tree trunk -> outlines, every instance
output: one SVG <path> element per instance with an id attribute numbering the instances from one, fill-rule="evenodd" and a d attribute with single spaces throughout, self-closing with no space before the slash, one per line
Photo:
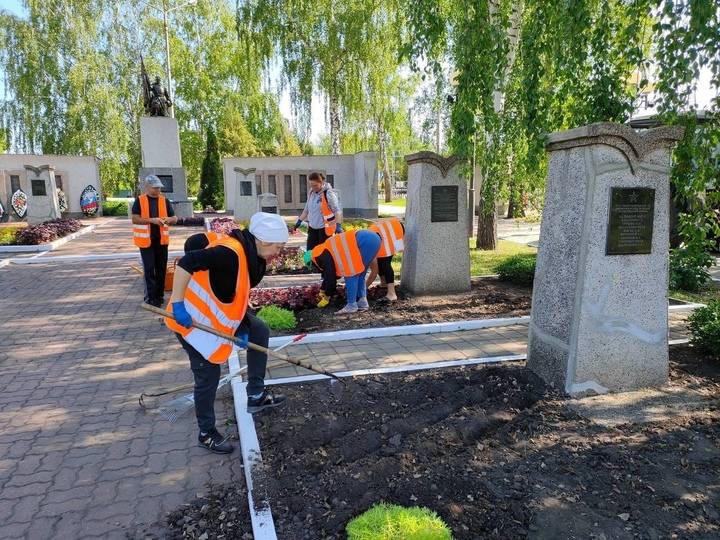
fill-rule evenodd
<path id="1" fill-rule="evenodd" d="M 337 155 L 341 154 L 341 145 L 340 136 L 341 126 L 339 105 L 337 97 L 333 94 L 330 94 L 329 99 L 330 134 L 332 151 L 332 154 Z"/>
<path id="2" fill-rule="evenodd" d="M 480 200 L 479 206 L 478 227 L 476 241 L 476 248 L 484 250 L 496 250 L 497 246 L 497 215 L 493 196 L 489 209 L 484 194 Z"/>
<path id="3" fill-rule="evenodd" d="M 381 121 L 378 121 L 378 137 L 380 150 L 380 154 L 382 161 L 385 202 L 392 202 L 392 184 L 388 159 L 387 150 L 386 132 Z"/>

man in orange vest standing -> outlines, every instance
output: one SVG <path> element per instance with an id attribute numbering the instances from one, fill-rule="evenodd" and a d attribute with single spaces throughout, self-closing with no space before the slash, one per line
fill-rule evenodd
<path id="1" fill-rule="evenodd" d="M 268 326 L 248 310 L 250 289 L 259 284 L 265 274 L 266 260 L 278 254 L 288 238 L 287 225 L 279 215 L 260 212 L 252 215 L 248 229 L 235 229 L 211 242 L 206 248 L 188 251 L 179 261 L 175 271 L 172 295 L 167 310 L 173 313 L 175 320 L 166 319 L 166 325 L 174 332 L 188 355 L 195 382 L 194 393 L 195 410 L 199 429 L 198 445 L 214 453 L 226 454 L 233 451 L 233 446 L 215 428 L 214 402 L 220 375 L 220 364 L 227 361 L 233 349 L 233 343 L 193 327 L 193 320 L 237 337 L 236 344 L 247 347 L 248 341 L 267 348 L 270 334 Z M 251 414 L 284 403 L 285 396 L 266 392 L 264 382 L 267 360 L 267 354 L 254 350 L 247 350 L 247 409 Z"/>
<path id="2" fill-rule="evenodd" d="M 167 266 L 169 239 L 169 225 L 174 225 L 177 221 L 172 206 L 166 198 L 161 195 L 162 181 L 155 175 L 148 175 L 144 181 L 144 194 L 136 198 L 132 208 L 133 239 L 135 244 L 140 250 L 141 257 L 144 270 L 145 288 L 145 302 L 159 308 L 163 302 L 165 278 Z"/>
<path id="3" fill-rule="evenodd" d="M 308 234 L 306 248 L 308 252 L 337 232 L 341 232 L 342 214 L 341 206 L 337 194 L 325 180 L 323 174 L 319 172 L 312 172 L 309 177 L 309 184 L 310 190 L 306 204 L 293 228 L 295 231 L 306 219 L 308 223 Z"/>
<path id="4" fill-rule="evenodd" d="M 404 251 L 404 226 L 397 217 L 381 220 L 369 226 L 369 230 L 377 233 L 381 239 L 381 246 L 376 258 L 370 265 L 370 269 L 366 284 L 367 288 L 371 285 L 379 273 L 381 278 L 381 283 L 387 287 L 387 291 L 386 296 L 377 301 L 380 303 L 388 303 L 397 301 L 397 296 L 395 291 L 394 276 L 392 265 L 393 256 L 397 253 Z"/>

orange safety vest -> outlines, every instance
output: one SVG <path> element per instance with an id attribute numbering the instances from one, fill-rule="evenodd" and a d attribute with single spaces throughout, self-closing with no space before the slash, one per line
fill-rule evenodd
<path id="1" fill-rule="evenodd" d="M 209 244 L 208 245 L 213 243 L 225 237 L 226 235 L 212 231 L 208 231 L 204 233 L 207 239 Z"/>
<path id="2" fill-rule="evenodd" d="M 148 248 L 151 244 L 151 239 L 150 235 L 151 229 L 151 224 L 133 224 L 133 236 L 134 244 L 140 248 Z M 148 195 L 142 195 L 138 197 L 140 205 L 140 217 L 146 219 L 150 219 L 150 208 Z M 165 196 L 158 196 L 158 217 L 163 218 L 168 218 Z M 169 226 L 160 226 L 161 235 L 160 240 L 161 245 L 169 245 Z"/>
<path id="3" fill-rule="evenodd" d="M 350 231 L 334 235 L 321 244 L 312 249 L 311 253 L 312 261 L 317 263 L 317 259 L 325 250 L 329 251 L 333 259 L 337 276 L 346 277 L 352 277 L 362 272 L 365 268 L 359 248 L 357 244 L 356 235 L 357 231 Z"/>
<path id="4" fill-rule="evenodd" d="M 237 239 L 227 236 L 215 242 L 211 246 L 221 245 L 232 249 L 238 257 L 238 271 L 235 295 L 232 303 L 223 303 L 214 295 L 210 282 L 210 275 L 208 270 L 193 273 L 185 293 L 184 305 L 193 320 L 233 336 L 245 315 L 249 301 L 250 282 L 246 255 L 241 244 Z M 229 358 L 233 347 L 231 342 L 193 327 L 185 328 L 169 318 L 165 318 L 166 325 L 173 331 L 181 335 L 185 341 L 198 351 L 210 363 L 221 364 Z M 168 304 L 167 310 L 172 313 L 172 304 Z"/>
<path id="5" fill-rule="evenodd" d="M 321 192 L 321 213 L 323 218 L 324 224 L 324 229 L 326 236 L 330 237 L 330 236 L 334 235 L 337 229 L 337 225 L 335 213 L 331 209 L 328 202 L 327 194 L 327 190 Z"/>
<path id="6" fill-rule="evenodd" d="M 384 258 L 395 254 L 404 250 L 404 231 L 401 223 L 398 218 L 393 217 L 388 219 L 379 221 L 369 226 L 368 229 L 375 232 L 381 236 L 381 246 L 376 258 Z"/>

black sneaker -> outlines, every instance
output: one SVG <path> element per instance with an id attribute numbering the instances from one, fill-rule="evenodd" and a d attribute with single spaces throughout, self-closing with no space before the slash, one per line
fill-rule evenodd
<path id="1" fill-rule="evenodd" d="M 265 390 L 259 398 L 254 398 L 248 397 L 247 410 L 250 413 L 256 413 L 268 408 L 276 407 L 281 405 L 286 401 L 286 396 L 279 394 L 271 394 Z"/>
<path id="2" fill-rule="evenodd" d="M 228 440 L 229 436 L 223 437 L 216 429 L 204 435 L 200 434 L 198 438 L 198 446 L 206 449 L 214 453 L 223 454 L 228 454 L 234 452 L 234 447 Z"/>

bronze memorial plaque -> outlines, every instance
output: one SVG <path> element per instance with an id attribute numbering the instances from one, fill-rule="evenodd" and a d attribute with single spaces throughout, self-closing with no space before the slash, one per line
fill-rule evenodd
<path id="1" fill-rule="evenodd" d="M 33 196 L 47 196 L 46 186 L 44 180 L 40 179 L 41 180 L 31 180 L 31 191 Z"/>
<path id="2" fill-rule="evenodd" d="M 431 222 L 458 222 L 458 186 L 431 186 Z"/>
<path id="3" fill-rule="evenodd" d="M 609 217 L 607 233 L 606 255 L 651 254 L 653 228 L 655 188 L 612 188 L 610 198 Z"/>

